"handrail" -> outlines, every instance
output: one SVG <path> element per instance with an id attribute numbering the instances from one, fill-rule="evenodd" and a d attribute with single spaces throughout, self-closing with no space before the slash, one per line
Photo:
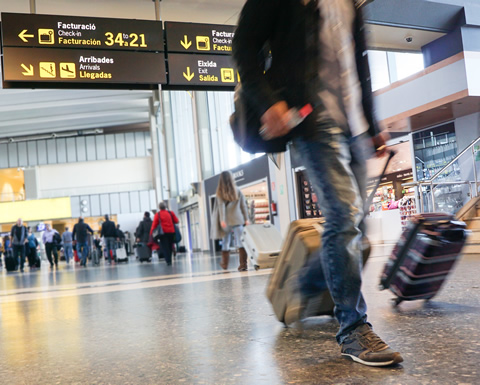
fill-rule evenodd
<path id="1" fill-rule="evenodd" d="M 448 168 L 454 163 L 470 149 L 477 143 L 480 141 L 480 137 L 476 139 L 469 145 L 463 150 L 451 161 L 439 171 L 430 179 L 424 182 L 431 182 L 434 180 Z"/>

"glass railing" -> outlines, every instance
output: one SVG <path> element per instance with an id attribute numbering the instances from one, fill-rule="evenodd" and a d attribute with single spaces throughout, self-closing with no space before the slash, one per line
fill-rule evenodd
<path id="1" fill-rule="evenodd" d="M 471 199 L 478 196 L 478 167 L 480 163 L 480 137 L 474 141 L 461 152 L 450 162 L 435 174 L 431 179 L 427 180 L 403 184 L 406 187 L 415 187 L 417 199 L 419 199 L 419 205 L 420 211 L 425 213 L 432 212 L 442 212 L 452 214 L 456 213 Z"/>

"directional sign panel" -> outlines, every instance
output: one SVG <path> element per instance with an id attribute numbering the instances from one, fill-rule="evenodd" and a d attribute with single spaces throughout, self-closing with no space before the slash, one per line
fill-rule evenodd
<path id="1" fill-rule="evenodd" d="M 238 75 L 233 63 L 231 56 L 219 55 L 196 55 L 174 54 L 169 54 L 168 60 L 169 64 L 169 85 L 202 86 L 227 86 L 234 87 L 238 82 Z"/>
<path id="2" fill-rule="evenodd" d="M 171 22 L 165 22 L 166 39 L 168 52 L 187 53 L 198 53 L 203 54 L 207 53 L 220 54 L 231 54 L 232 50 L 232 42 L 236 26 L 191 23 Z"/>
<path id="3" fill-rule="evenodd" d="M 164 51 L 162 22 L 156 21 L 135 20 L 100 18 L 48 15 L 2 13 L 3 46 L 20 47 L 67 48 L 142 51 Z"/>
<path id="4" fill-rule="evenodd" d="M 166 83 L 165 57 L 163 53 L 145 53 L 95 50 L 51 49 L 40 49 L 9 47 L 4 47 L 4 82 L 35 82 L 39 84 L 47 82 L 69 83 L 104 84 L 142 84 L 153 85 Z"/>

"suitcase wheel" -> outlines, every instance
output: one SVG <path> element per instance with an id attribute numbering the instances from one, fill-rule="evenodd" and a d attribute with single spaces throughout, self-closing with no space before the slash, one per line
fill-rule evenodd
<path id="1" fill-rule="evenodd" d="M 257 272 L 260 268 L 260 266 L 258 265 L 254 265 L 254 268 Z"/>
<path id="2" fill-rule="evenodd" d="M 398 306 L 402 301 L 403 303 L 403 300 L 401 298 L 397 297 L 398 298 L 393 298 L 391 299 L 392 305 L 394 308 Z"/>

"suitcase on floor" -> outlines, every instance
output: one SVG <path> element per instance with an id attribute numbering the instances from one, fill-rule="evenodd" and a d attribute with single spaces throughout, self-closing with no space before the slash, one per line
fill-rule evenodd
<path id="1" fill-rule="evenodd" d="M 414 216 L 394 248 L 381 276 L 380 283 L 380 289 L 390 289 L 397 297 L 393 300 L 395 306 L 405 300 L 430 299 L 437 294 L 455 263 L 461 254 L 467 235 L 465 222 L 457 221 L 453 216 L 442 213 L 433 213 L 431 214 L 422 214 Z"/>
<path id="2" fill-rule="evenodd" d="M 255 270 L 262 268 L 272 268 L 281 251 L 282 241 L 281 235 L 277 228 L 268 222 L 263 224 L 256 224 L 245 226 L 242 233 L 241 241 L 246 251 L 248 258 Z"/>
<path id="3" fill-rule="evenodd" d="M 323 232 L 323 228 L 324 218 L 316 218 L 312 219 L 303 219 L 295 221 L 291 223 L 286 237 L 283 244 L 283 248 L 276 262 L 267 287 L 267 296 L 271 303 L 275 314 L 278 320 L 285 323 L 285 314 L 287 302 L 287 293 L 289 289 L 287 282 L 290 277 L 297 277 L 297 272 L 307 264 L 311 257 L 317 257 L 321 246 L 321 239 Z M 334 304 L 328 289 L 309 299 L 306 305 L 304 314 L 305 318 L 324 315 L 333 315 Z M 390 150 L 385 165 L 375 186 L 364 204 L 364 214 L 368 214 L 370 205 L 374 197 L 382 177 L 385 173 L 390 161 L 396 153 Z M 370 253 L 370 244 L 365 236 L 362 247 L 363 249 L 363 265 L 367 262 L 368 257 Z"/>
<path id="4" fill-rule="evenodd" d="M 80 262 L 80 257 L 79 259 L 78 253 L 76 247 L 75 247 L 73 252 L 74 254 L 74 261 L 76 262 Z"/>
<path id="5" fill-rule="evenodd" d="M 99 265 L 100 263 L 101 252 L 98 248 L 94 248 L 92 251 L 92 263 L 95 265 Z"/>
<path id="6" fill-rule="evenodd" d="M 305 219 L 293 221 L 290 225 L 287 235 L 284 241 L 284 246 L 277 260 L 267 288 L 267 296 L 271 303 L 275 314 L 277 318 L 280 322 L 284 322 L 285 317 L 287 290 L 286 280 L 290 277 L 295 275 L 308 261 L 311 257 L 316 255 L 321 245 L 321 236 L 323 232 L 324 218 L 316 218 L 314 219 Z M 307 304 L 306 315 L 311 316 L 332 315 L 334 305 L 328 290 L 321 293 Z"/>
<path id="7" fill-rule="evenodd" d="M 15 271 L 18 269 L 16 258 L 13 257 L 13 252 L 11 251 L 7 251 L 4 259 L 5 267 L 8 272 Z"/>
<path id="8" fill-rule="evenodd" d="M 121 246 L 116 249 L 116 254 L 117 262 L 128 262 L 128 258 L 125 247 L 123 246 Z"/>
<path id="9" fill-rule="evenodd" d="M 138 244 L 137 249 L 138 256 L 139 260 L 141 263 L 147 261 L 147 262 L 151 262 L 152 256 L 150 248 L 147 246 L 142 244 Z"/>

